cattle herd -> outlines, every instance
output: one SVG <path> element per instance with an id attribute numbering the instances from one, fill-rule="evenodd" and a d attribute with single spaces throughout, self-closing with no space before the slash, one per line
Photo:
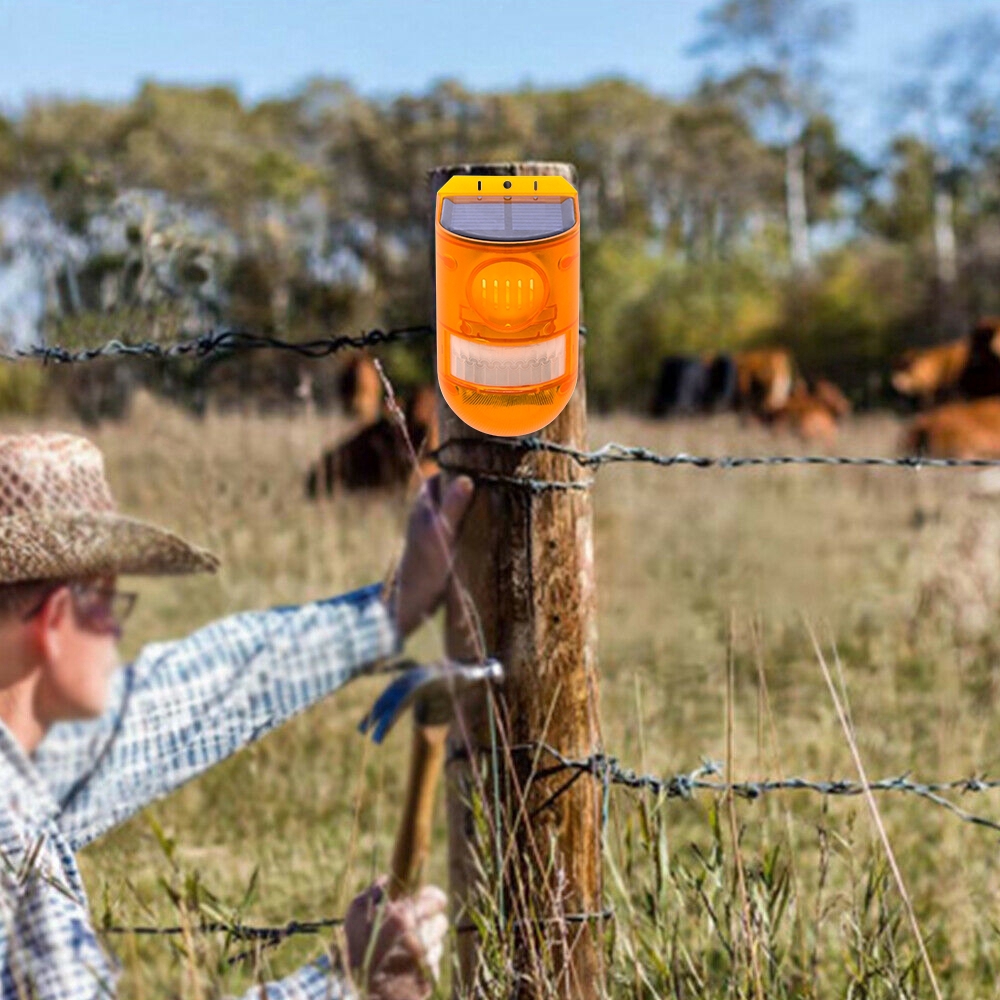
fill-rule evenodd
<path id="1" fill-rule="evenodd" d="M 788 431 L 809 442 L 831 446 L 852 405 L 830 379 L 802 377 L 789 350 L 775 347 L 699 356 L 669 355 L 662 360 L 650 403 L 650 414 L 657 418 L 735 411 L 743 422 L 753 421 L 774 429 Z M 909 418 L 900 440 L 900 451 L 907 455 L 961 458 L 1000 458 L 1000 318 L 982 317 L 966 336 L 940 345 L 907 351 L 894 363 L 890 381 L 895 391 L 920 411 Z M 325 451 L 305 474 L 305 493 L 311 499 L 357 490 L 415 487 L 422 477 L 433 475 L 438 466 L 425 455 L 439 446 L 436 383 L 420 385 L 403 397 L 407 441 L 398 422 L 385 412 L 382 381 L 371 358 L 359 354 L 342 370 L 338 386 L 341 404 L 356 423 L 347 437 Z M 410 446 L 418 460 L 415 468 Z"/>
<path id="2" fill-rule="evenodd" d="M 809 380 L 797 375 L 792 355 L 784 348 L 764 348 L 728 354 L 722 353 L 699 357 L 671 355 L 663 359 L 652 397 L 651 414 L 655 417 L 701 414 L 733 410 L 744 419 L 756 419 L 771 427 L 790 430 L 805 439 L 829 444 L 834 440 L 839 422 L 851 411 L 850 403 L 837 386 L 825 378 Z"/>
<path id="3" fill-rule="evenodd" d="M 826 378 L 806 379 L 797 374 L 792 355 L 783 348 L 768 348 L 698 357 L 671 354 L 663 360 L 649 410 L 653 416 L 688 415 L 731 410 L 771 427 L 789 430 L 808 441 L 832 444 L 839 424 L 850 413 L 850 404 L 838 387 Z M 890 381 L 894 390 L 920 411 L 908 421 L 900 440 L 900 451 L 908 455 L 961 458 L 1000 458 L 1000 316 L 981 317 L 967 335 L 944 344 L 907 351 L 894 363 Z"/>

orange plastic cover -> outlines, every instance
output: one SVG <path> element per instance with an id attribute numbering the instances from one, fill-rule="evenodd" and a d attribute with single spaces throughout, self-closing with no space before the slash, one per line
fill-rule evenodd
<path id="1" fill-rule="evenodd" d="M 509 436 L 530 434 L 549 424 L 564 408 L 576 386 L 578 374 L 580 275 L 580 225 L 578 192 L 565 178 L 547 176 L 454 176 L 438 190 L 435 215 L 437 364 L 439 385 L 450 408 L 470 426 L 486 433 Z"/>

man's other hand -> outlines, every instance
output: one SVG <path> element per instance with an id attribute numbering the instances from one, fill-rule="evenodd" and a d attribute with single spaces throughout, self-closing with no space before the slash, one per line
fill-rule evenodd
<path id="1" fill-rule="evenodd" d="M 410 513 L 404 552 L 393 581 L 382 593 L 401 634 L 405 638 L 435 611 L 443 596 L 451 574 L 454 557 L 454 544 L 460 522 L 472 499 L 474 484 L 470 477 L 463 475 L 454 478 L 441 498 L 441 475 L 437 474 L 424 482 Z"/>
<path id="2" fill-rule="evenodd" d="M 439 973 L 439 966 L 448 927 L 447 900 L 444 891 L 434 886 L 424 886 L 413 896 L 390 900 L 386 892 L 388 877 L 384 875 L 351 902 L 345 918 L 345 930 L 351 974 L 363 1000 L 426 1000 Z"/>

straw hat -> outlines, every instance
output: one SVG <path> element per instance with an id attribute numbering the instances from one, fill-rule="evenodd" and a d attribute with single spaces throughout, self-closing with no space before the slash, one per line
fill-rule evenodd
<path id="1" fill-rule="evenodd" d="M 61 433 L 0 435 L 0 584 L 48 578 L 76 578 L 109 574 L 159 575 L 215 571 L 220 562 L 212 553 L 189 544 L 169 531 L 118 513 L 105 476 L 103 456 L 97 447 L 84 437 Z"/>

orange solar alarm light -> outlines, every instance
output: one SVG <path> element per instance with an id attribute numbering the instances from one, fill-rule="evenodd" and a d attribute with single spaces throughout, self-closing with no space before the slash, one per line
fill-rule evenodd
<path id="1" fill-rule="evenodd" d="M 435 215 L 437 367 L 439 386 L 451 409 L 469 426 L 491 435 L 511 436 L 528 434 L 547 426 L 566 406 L 578 381 L 580 275 L 580 226 L 578 192 L 565 178 L 554 176 L 453 176 L 438 190 Z"/>

